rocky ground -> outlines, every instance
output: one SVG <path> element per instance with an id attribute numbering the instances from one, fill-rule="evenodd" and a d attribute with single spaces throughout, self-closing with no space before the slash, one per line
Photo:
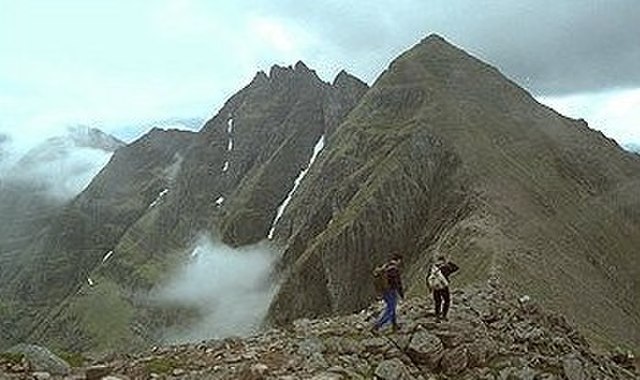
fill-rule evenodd
<path id="1" fill-rule="evenodd" d="M 42 379 L 53 378 L 76 379 L 273 379 L 383 379 L 387 380 L 434 379 L 569 379 L 640 379 L 632 356 L 620 355 L 616 357 L 594 353 L 583 338 L 560 316 L 543 311 L 529 296 L 511 294 L 490 286 L 455 291 L 449 320 L 439 322 L 433 317 L 431 300 L 414 298 L 401 302 L 399 308 L 400 330 L 387 329 L 375 334 L 369 329 L 382 304 L 377 303 L 357 314 L 317 320 L 299 319 L 285 329 L 271 329 L 249 338 L 232 338 L 178 346 L 156 347 L 146 352 L 134 354 L 113 354 L 80 367 L 68 368 L 49 357 L 48 363 L 39 363 L 16 354 L 0 356 L 0 379 Z"/>

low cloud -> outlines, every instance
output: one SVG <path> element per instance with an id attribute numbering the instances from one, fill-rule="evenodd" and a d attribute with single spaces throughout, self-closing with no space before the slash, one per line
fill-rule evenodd
<path id="1" fill-rule="evenodd" d="M 65 202 L 79 194 L 91 181 L 108 162 L 113 153 L 101 149 L 76 146 L 69 135 L 49 139 L 33 140 L 24 140 L 18 135 L 6 136 L 4 139 L 0 138 L 0 185 L 5 186 L 17 185 L 23 188 L 29 188 L 33 191 L 31 195 L 46 197 L 58 202 Z"/>
<path id="2" fill-rule="evenodd" d="M 163 306 L 185 308 L 198 311 L 199 318 L 193 325 L 167 332 L 165 339 L 169 342 L 185 342 L 249 334 L 258 328 L 263 320 L 276 288 L 269 277 L 276 255 L 265 247 L 259 245 L 235 249 L 213 241 L 206 237 L 201 237 L 191 252 L 191 259 L 153 298 Z"/>
<path id="3" fill-rule="evenodd" d="M 61 201 L 66 201 L 74 197 L 84 190 L 94 177 L 108 162 L 112 154 L 98 149 L 84 148 L 78 148 L 68 152 L 52 161 L 40 161 L 22 165 L 18 164 L 6 177 L 6 181 L 19 183 L 25 185 L 29 184 L 51 198 Z"/>

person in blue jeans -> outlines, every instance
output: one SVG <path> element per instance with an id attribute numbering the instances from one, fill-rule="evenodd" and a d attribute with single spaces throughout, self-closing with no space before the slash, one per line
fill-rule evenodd
<path id="1" fill-rule="evenodd" d="M 371 331 L 375 332 L 378 331 L 381 327 L 388 323 L 392 324 L 394 330 L 398 329 L 396 313 L 396 309 L 398 301 L 398 297 L 404 298 L 404 294 L 403 289 L 400 270 L 401 258 L 400 254 L 394 254 L 391 259 L 382 268 L 384 277 L 387 282 L 382 294 L 385 305 L 385 309 L 373 326 Z"/>

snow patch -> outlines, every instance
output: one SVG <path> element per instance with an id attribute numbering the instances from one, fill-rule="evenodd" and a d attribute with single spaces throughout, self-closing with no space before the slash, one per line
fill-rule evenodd
<path id="1" fill-rule="evenodd" d="M 233 118 L 229 118 L 227 121 L 227 133 L 229 134 L 233 133 L 234 120 Z"/>
<path id="2" fill-rule="evenodd" d="M 169 190 L 167 189 L 165 189 L 161 191 L 157 197 L 149 206 L 149 208 L 152 208 L 157 205 L 168 192 Z"/>
<path id="3" fill-rule="evenodd" d="M 227 150 L 229 151 L 233 150 L 233 139 L 231 138 L 229 138 L 228 143 Z"/>
<path id="4" fill-rule="evenodd" d="M 225 200 L 226 199 L 222 196 L 220 196 L 215 202 L 217 206 L 223 205 L 222 204 Z"/>
<path id="5" fill-rule="evenodd" d="M 225 172 L 229 169 L 229 161 L 225 161 L 222 171 Z"/>
<path id="6" fill-rule="evenodd" d="M 273 234 L 277 223 L 281 217 L 286 207 L 291 200 L 294 193 L 312 165 L 316 159 L 320 152 L 324 147 L 325 141 L 325 137 L 323 134 L 318 141 L 314 146 L 313 153 L 307 166 L 301 171 L 296 179 L 295 179 L 293 187 L 283 202 L 279 206 L 277 210 L 276 216 L 273 221 L 267 237 L 270 241 L 273 237 Z"/>
<path id="7" fill-rule="evenodd" d="M 87 281 L 89 285 L 90 286 L 94 286 L 94 282 L 91 278 L 87 277 Z"/>
<path id="8" fill-rule="evenodd" d="M 106 260 L 108 260 L 113 254 L 114 253 L 113 250 L 110 250 L 110 251 L 106 253 L 102 260 L 102 263 L 106 262 Z"/>

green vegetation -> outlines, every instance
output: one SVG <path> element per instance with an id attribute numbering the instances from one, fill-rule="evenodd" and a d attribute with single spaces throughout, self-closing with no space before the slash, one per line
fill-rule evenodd
<path id="1" fill-rule="evenodd" d="M 159 374 L 166 374 L 170 372 L 174 369 L 179 367 L 180 363 L 175 359 L 163 357 L 154 358 L 149 361 L 145 364 L 145 370 L 148 375 L 152 373 Z"/>
<path id="2" fill-rule="evenodd" d="M 90 289 L 90 293 L 78 298 L 71 306 L 71 313 L 78 317 L 85 331 L 92 339 L 95 351 L 102 351 L 121 348 L 132 339 L 129 325 L 134 314 L 131 305 L 123 299 L 117 285 L 101 277 L 95 279 L 96 285 Z"/>
<path id="3" fill-rule="evenodd" d="M 4 352 L 0 352 L 0 362 L 7 362 L 11 364 L 20 364 L 25 357 L 24 354 L 20 353 Z"/>
<path id="4" fill-rule="evenodd" d="M 83 353 L 75 352 L 70 352 L 59 350 L 57 350 L 53 353 L 62 359 L 66 362 L 72 367 L 80 367 L 84 366 L 88 359 L 81 354 Z"/>

